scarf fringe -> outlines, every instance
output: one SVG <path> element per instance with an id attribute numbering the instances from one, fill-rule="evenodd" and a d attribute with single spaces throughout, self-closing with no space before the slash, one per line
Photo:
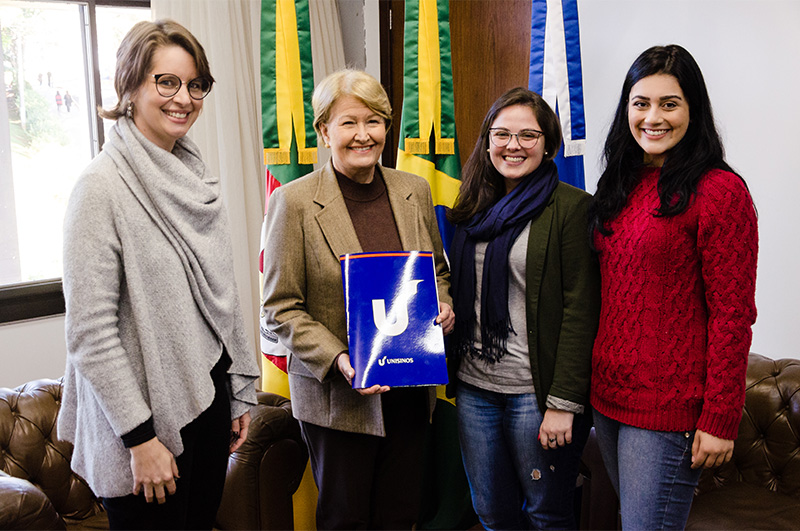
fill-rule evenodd
<path id="1" fill-rule="evenodd" d="M 507 352 L 507 343 L 508 333 L 515 333 L 509 319 L 505 321 L 496 323 L 487 327 L 481 326 L 481 349 L 475 347 L 474 337 L 472 333 L 466 334 L 460 334 L 455 340 L 454 354 L 461 359 L 467 356 L 473 359 L 478 359 L 491 364 L 497 363 L 504 357 Z"/>

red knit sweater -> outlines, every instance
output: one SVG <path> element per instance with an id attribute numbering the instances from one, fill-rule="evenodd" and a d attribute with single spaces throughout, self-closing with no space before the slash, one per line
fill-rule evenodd
<path id="1" fill-rule="evenodd" d="M 642 177 L 622 212 L 606 225 L 614 232 L 609 236 L 595 235 L 600 262 L 602 283 L 602 304 L 598 335 L 594 344 L 591 403 L 600 413 L 625 424 L 659 431 L 684 431 L 696 428 L 718 437 L 735 440 L 742 413 L 746 367 L 756 313 L 754 298 L 758 241 L 756 215 L 747 188 L 735 174 L 718 170 L 709 171 L 701 180 L 690 206 L 677 217 L 654 217 L 658 205 L 657 182 L 660 169 L 644 169 Z"/>

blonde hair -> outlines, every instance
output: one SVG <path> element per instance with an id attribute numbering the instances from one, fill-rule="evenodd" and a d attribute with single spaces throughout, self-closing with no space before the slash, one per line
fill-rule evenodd
<path id="1" fill-rule="evenodd" d="M 117 52 L 116 68 L 114 84 L 118 99 L 118 103 L 109 109 L 98 108 L 99 115 L 104 118 L 114 120 L 126 114 L 132 96 L 143 84 L 151 67 L 155 52 L 161 47 L 176 45 L 184 49 L 194 60 L 198 75 L 213 84 L 214 80 L 211 74 L 208 61 L 202 46 L 192 34 L 185 27 L 174 21 L 167 19 L 163 19 L 154 22 L 144 21 L 135 24 L 123 39 Z"/>
<path id="2" fill-rule="evenodd" d="M 314 112 L 314 129 L 321 138 L 320 125 L 328 122 L 332 108 L 338 99 L 344 96 L 353 96 L 359 100 L 374 113 L 383 117 L 387 131 L 392 123 L 392 111 L 389 99 L 383 87 L 375 78 L 363 71 L 352 69 L 343 69 L 328 76 L 317 85 L 312 96 L 312 105 Z"/>

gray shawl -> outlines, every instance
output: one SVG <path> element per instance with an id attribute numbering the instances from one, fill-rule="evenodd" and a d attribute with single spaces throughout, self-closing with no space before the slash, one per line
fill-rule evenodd
<path id="1" fill-rule="evenodd" d="M 195 300 L 207 322 L 218 338 L 232 350 L 247 350 L 247 342 L 241 331 L 235 329 L 239 299 L 235 288 L 231 246 L 219 181 L 209 170 L 201 159 L 197 146 L 187 137 L 179 139 L 170 153 L 148 141 L 129 119 L 122 117 L 111 130 L 104 149 L 116 164 L 119 174 L 170 243 L 181 260 Z"/>
<path id="2" fill-rule="evenodd" d="M 148 141 L 128 119 L 122 117 L 111 130 L 102 153 L 90 164 L 73 190 L 64 225 L 64 289 L 67 305 L 66 328 L 68 354 L 62 408 L 59 417 L 59 437 L 75 443 L 72 468 L 87 480 L 97 496 L 121 496 L 131 492 L 130 456 L 119 437 L 153 416 L 157 436 L 176 456 L 183 452 L 179 431 L 209 406 L 215 391 L 209 374 L 225 347 L 232 361 L 229 373 L 232 419 L 244 414 L 256 400 L 253 382 L 260 373 L 245 333 L 234 278 L 230 238 L 218 181 L 201 160 L 197 147 L 186 137 L 178 140 L 171 154 Z"/>

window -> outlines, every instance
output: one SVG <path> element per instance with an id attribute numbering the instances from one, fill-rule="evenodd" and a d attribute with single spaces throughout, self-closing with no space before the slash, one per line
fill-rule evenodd
<path id="1" fill-rule="evenodd" d="M 102 146 L 106 124 L 96 114 L 96 105 L 111 106 L 116 100 L 113 81 L 117 47 L 130 27 L 138 21 L 150 19 L 149 0 L 0 0 L 0 65 L 5 97 L 0 99 L 0 323 L 64 312 L 60 278 L 61 274 L 62 220 L 70 192 L 78 176 Z"/>

